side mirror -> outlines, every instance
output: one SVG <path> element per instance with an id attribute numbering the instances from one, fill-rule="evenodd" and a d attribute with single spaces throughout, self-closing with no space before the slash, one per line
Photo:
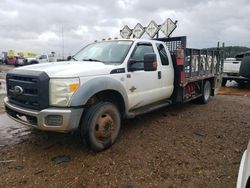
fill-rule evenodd
<path id="1" fill-rule="evenodd" d="M 72 56 L 68 56 L 67 59 L 67 61 L 70 61 L 72 58 Z"/>
<path id="2" fill-rule="evenodd" d="M 148 53 L 144 54 L 144 71 L 155 71 L 157 70 L 157 66 L 156 55 L 155 53 Z"/>

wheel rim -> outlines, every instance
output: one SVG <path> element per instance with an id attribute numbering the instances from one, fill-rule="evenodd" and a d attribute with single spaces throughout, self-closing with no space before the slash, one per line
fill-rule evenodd
<path id="1" fill-rule="evenodd" d="M 97 118 L 97 120 L 95 126 L 95 136 L 98 140 L 103 142 L 107 140 L 111 140 L 109 139 L 112 138 L 116 130 L 117 126 L 115 122 L 113 116 L 112 118 L 112 114 L 106 112 L 102 114 Z"/>
<path id="2" fill-rule="evenodd" d="M 205 83 L 204 94 L 204 98 L 206 102 L 209 98 L 210 96 L 210 85 L 208 82 L 206 85 Z"/>

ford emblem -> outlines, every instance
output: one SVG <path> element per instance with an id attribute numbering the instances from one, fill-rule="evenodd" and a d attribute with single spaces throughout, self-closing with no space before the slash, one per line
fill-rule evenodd
<path id="1" fill-rule="evenodd" d="M 19 86 L 15 86 L 13 92 L 14 94 L 19 95 L 23 93 L 23 88 Z"/>

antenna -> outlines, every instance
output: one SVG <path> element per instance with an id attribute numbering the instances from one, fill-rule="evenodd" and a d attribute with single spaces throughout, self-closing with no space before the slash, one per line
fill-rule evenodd
<path id="1" fill-rule="evenodd" d="M 62 24 L 62 58 L 64 61 L 64 26 Z"/>

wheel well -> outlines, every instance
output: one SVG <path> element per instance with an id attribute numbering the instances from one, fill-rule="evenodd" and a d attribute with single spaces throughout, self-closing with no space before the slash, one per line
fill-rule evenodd
<path id="1" fill-rule="evenodd" d="M 125 110 L 125 103 L 122 95 L 118 92 L 114 90 L 105 90 L 100 92 L 99 92 L 94 95 L 87 101 L 86 106 L 91 105 L 99 101 L 108 102 L 110 102 L 117 106 L 122 116 L 124 114 Z"/>
<path id="2" fill-rule="evenodd" d="M 246 187 L 244 188 L 249 188 L 250 186 L 250 178 L 249 176 L 246 184 Z"/>

